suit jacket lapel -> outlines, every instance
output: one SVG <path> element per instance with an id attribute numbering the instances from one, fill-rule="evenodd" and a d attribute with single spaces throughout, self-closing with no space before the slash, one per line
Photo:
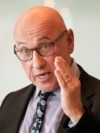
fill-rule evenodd
<path id="1" fill-rule="evenodd" d="M 30 99 L 33 94 L 34 89 L 35 90 L 33 86 L 34 85 L 31 85 L 17 92 L 16 93 L 14 100 L 11 102 L 9 103 L 12 103 L 11 108 L 9 107 L 10 108 L 8 113 L 7 116 L 8 121 L 10 121 L 10 123 L 6 125 L 7 124 L 3 125 L 6 127 L 4 128 L 3 129 L 3 133 L 18 133 L 19 131 L 20 126 L 25 114 L 27 107 L 28 104 Z M 14 104 L 16 100 L 16 104 L 14 107 L 13 103 L 14 101 Z M 13 109 L 13 113 L 11 113 L 12 111 Z M 10 96 L 13 97 L 13 96 L 14 95 Z M 1 131 L 2 133 L 2 128 Z"/>
<path id="2" fill-rule="evenodd" d="M 86 109 L 90 109 L 91 108 L 93 103 L 91 101 L 92 97 L 93 99 L 94 93 L 92 86 L 92 83 L 90 79 L 91 79 L 91 76 L 89 75 L 79 66 L 79 67 L 81 71 L 80 79 L 81 83 L 81 96 L 84 108 Z"/>
<path id="3" fill-rule="evenodd" d="M 19 114 L 18 118 L 19 118 L 18 122 L 18 126 L 20 126 L 23 118 L 25 115 L 26 110 L 30 99 L 33 95 L 33 93 L 35 89 L 34 88 L 32 84 L 30 87 L 26 88 L 26 91 L 23 95 L 23 100 L 21 96 L 20 102 L 21 101 L 20 105 L 19 103 L 19 108 L 18 106 L 19 111 L 17 112 L 19 112 L 18 116 Z M 17 129 L 18 129 L 18 128 L 17 127 Z"/>

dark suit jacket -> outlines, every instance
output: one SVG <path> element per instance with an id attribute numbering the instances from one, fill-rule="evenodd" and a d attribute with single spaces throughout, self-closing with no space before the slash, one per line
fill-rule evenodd
<path id="1" fill-rule="evenodd" d="M 100 133 L 100 81 L 89 75 L 79 66 L 79 67 L 81 71 L 80 79 L 81 83 L 81 88 L 82 100 L 85 110 L 85 112 L 83 116 L 74 128 L 68 128 L 68 125 L 69 119 L 65 114 L 63 117 L 60 123 L 60 125 L 57 133 Z M 24 116 L 30 99 L 34 92 L 35 88 L 35 86 L 33 86 L 32 84 L 22 89 L 15 92 L 9 94 L 4 100 L 0 109 L 0 133 L 18 133 L 19 129 L 20 126 Z"/>

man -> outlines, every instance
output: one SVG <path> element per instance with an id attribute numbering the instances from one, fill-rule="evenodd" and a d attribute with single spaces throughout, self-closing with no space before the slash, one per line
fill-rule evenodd
<path id="1" fill-rule="evenodd" d="M 40 133 L 100 133 L 100 106 L 99 102 L 100 92 L 100 81 L 97 79 L 87 74 L 80 66 L 76 64 L 74 59 L 70 56 L 73 52 L 74 48 L 74 37 L 72 29 L 67 29 L 63 20 L 59 13 L 55 10 L 49 7 L 43 6 L 37 6 L 39 7 L 34 7 L 25 12 L 18 21 L 15 26 L 14 31 L 14 37 L 15 41 L 14 52 L 17 56 L 21 62 L 24 69 L 28 77 L 32 82 L 32 84 L 18 91 L 9 94 L 4 100 L 1 107 L 0 112 L 0 133 L 29 133 L 27 132 L 36 133 L 29 130 L 32 123 L 36 108 L 39 98 L 40 90 L 43 92 L 51 92 L 47 102 L 47 105 L 43 123 Z"/>

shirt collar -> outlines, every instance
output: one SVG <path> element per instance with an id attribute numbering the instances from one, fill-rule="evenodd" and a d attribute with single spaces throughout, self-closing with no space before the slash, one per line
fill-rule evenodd
<path id="1" fill-rule="evenodd" d="M 80 70 L 77 65 L 75 59 L 73 57 L 73 62 L 71 66 L 71 69 L 73 72 L 77 77 L 78 79 L 80 76 Z"/>
<path id="2" fill-rule="evenodd" d="M 37 86 L 36 89 L 36 90 L 33 95 L 33 100 L 37 98 L 39 94 L 40 90 Z"/>
<path id="3" fill-rule="evenodd" d="M 61 93 L 60 95 L 60 88 L 58 86 L 57 89 L 54 90 L 52 94 L 52 95 L 56 95 L 59 100 L 61 96 L 60 97 Z M 37 86 L 36 89 L 36 90 L 33 95 L 33 100 L 37 99 L 39 95 L 39 93 L 41 89 L 40 90 Z"/>

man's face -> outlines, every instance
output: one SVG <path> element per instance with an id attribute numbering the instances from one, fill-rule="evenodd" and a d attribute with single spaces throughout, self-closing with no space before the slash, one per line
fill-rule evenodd
<path id="1" fill-rule="evenodd" d="M 72 53 L 73 49 L 73 42 L 70 41 L 70 36 L 72 36 L 67 33 L 71 31 L 67 31 L 63 32 L 65 29 L 63 31 L 57 32 L 53 31 L 53 28 L 51 28 L 45 24 L 41 23 L 37 24 L 36 22 L 36 25 L 31 25 L 22 29 L 18 30 L 15 37 L 16 45 L 17 50 L 25 49 L 26 48 L 31 49 L 35 48 L 40 47 L 45 44 L 51 44 L 49 43 L 54 42 L 55 39 L 59 38 L 57 42 L 54 45 L 53 54 L 52 54 L 48 56 L 41 56 L 38 52 L 34 50 L 33 53 L 33 57 L 31 60 L 27 61 L 21 61 L 23 67 L 28 77 L 32 82 L 35 85 L 42 90 L 47 91 L 53 91 L 56 87 L 57 89 L 58 83 L 54 73 L 55 68 L 54 64 L 55 58 L 56 56 L 60 56 L 64 58 L 69 65 L 70 65 L 70 54 Z M 26 52 L 25 50 L 24 52 Z"/>

